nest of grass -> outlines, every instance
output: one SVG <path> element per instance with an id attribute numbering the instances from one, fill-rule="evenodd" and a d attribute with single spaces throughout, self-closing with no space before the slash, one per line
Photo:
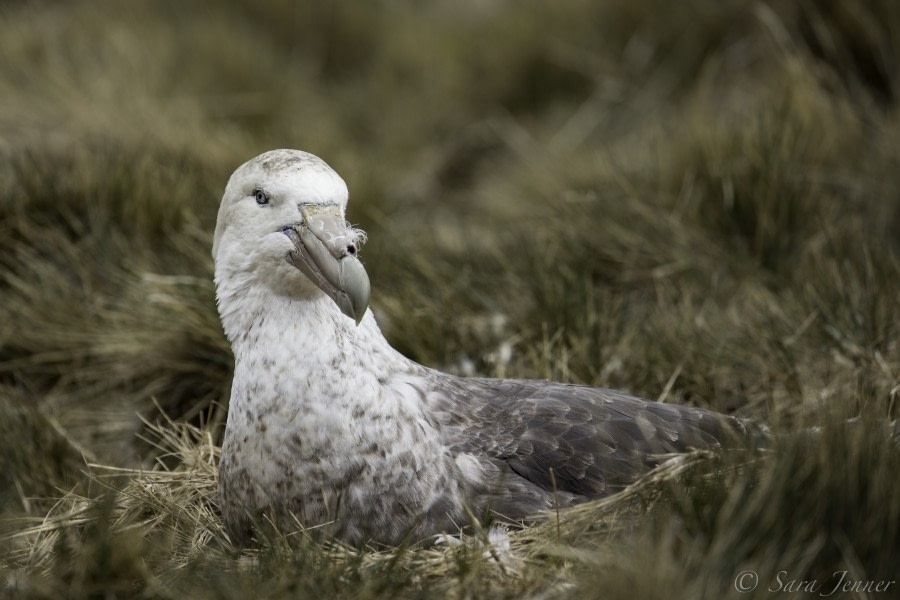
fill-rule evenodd
<path id="1" fill-rule="evenodd" d="M 201 563 L 217 562 L 242 572 L 261 570 L 277 556 L 281 561 L 305 562 L 311 554 L 319 566 L 332 571 L 354 570 L 364 577 L 389 571 L 404 571 L 418 587 L 441 586 L 447 592 L 460 593 L 452 585 L 461 569 L 478 571 L 481 577 L 495 580 L 499 590 L 529 578 L 529 569 L 548 561 L 592 563 L 596 560 L 590 546 L 575 547 L 570 542 L 589 534 L 613 537 L 647 515 L 671 484 L 683 485 L 685 474 L 718 463 L 718 456 L 706 450 L 667 457 L 661 465 L 621 492 L 607 498 L 538 516 L 532 526 L 507 529 L 495 536 L 477 524 L 473 533 L 401 548 L 355 548 L 317 536 L 299 526 L 296 532 L 261 534 L 257 548 L 236 548 L 230 543 L 217 508 L 217 468 L 220 451 L 208 429 L 167 420 L 161 423 L 147 423 L 148 441 L 159 453 L 151 469 L 129 469 L 93 463 L 86 464 L 88 494 L 71 491 L 59 498 L 45 516 L 22 524 L 4 538 L 9 548 L 0 559 L 5 566 L 36 581 L 66 567 L 63 563 L 75 555 L 94 552 L 98 530 L 123 545 L 136 544 L 145 552 L 150 547 L 157 554 L 164 545 L 167 559 L 140 575 L 151 588 L 162 593 L 166 582 L 179 581 L 179 575 Z M 560 572 L 556 586 L 571 586 Z"/>

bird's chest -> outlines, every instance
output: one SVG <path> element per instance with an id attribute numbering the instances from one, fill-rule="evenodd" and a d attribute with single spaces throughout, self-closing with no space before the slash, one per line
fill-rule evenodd
<path id="1" fill-rule="evenodd" d="M 440 467 L 445 451 L 431 425 L 421 415 L 412 388 L 391 388 L 370 375 L 330 377 L 323 372 L 283 377 L 235 378 L 220 471 L 220 485 L 226 504 L 236 504 L 250 511 L 273 511 L 295 515 L 307 526 L 331 520 L 338 505 L 355 509 L 357 513 L 383 506 L 387 501 L 414 506 L 426 506 L 444 484 Z"/>

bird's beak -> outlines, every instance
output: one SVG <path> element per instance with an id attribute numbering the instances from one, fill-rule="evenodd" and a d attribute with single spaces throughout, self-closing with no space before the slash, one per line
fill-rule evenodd
<path id="1" fill-rule="evenodd" d="M 287 255 L 287 260 L 304 274 L 333 300 L 343 313 L 359 324 L 367 308 L 370 297 L 370 285 L 368 276 L 362 264 L 357 257 L 357 233 L 349 227 L 341 214 L 339 206 L 302 206 L 303 222 L 283 229 L 283 233 L 289 237 L 295 248 Z"/>

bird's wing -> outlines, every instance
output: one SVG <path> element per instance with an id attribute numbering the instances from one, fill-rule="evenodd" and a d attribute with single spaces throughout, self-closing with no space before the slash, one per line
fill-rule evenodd
<path id="1" fill-rule="evenodd" d="M 455 403 L 444 408 L 458 414 L 465 423 L 451 441 L 451 451 L 468 453 L 506 462 L 511 470 L 532 483 L 546 490 L 554 489 L 589 498 L 603 497 L 624 487 L 658 463 L 654 455 L 684 452 L 694 448 L 718 448 L 747 433 L 748 424 L 736 418 L 692 407 L 647 401 L 618 391 L 586 386 L 526 380 L 472 379 L 455 378 L 447 383 L 454 388 Z"/>

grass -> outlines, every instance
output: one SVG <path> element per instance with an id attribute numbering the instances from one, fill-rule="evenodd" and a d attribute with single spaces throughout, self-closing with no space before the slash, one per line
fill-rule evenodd
<path id="1" fill-rule="evenodd" d="M 900 10 L 889 0 L 784 3 L 729 0 L 485 3 L 374 4 L 266 2 L 46 2 L 31 0 L 0 7 L 0 569 L 4 594 L 13 597 L 527 597 L 682 598 L 772 597 L 781 580 L 816 581 L 826 593 L 839 570 L 855 581 L 900 580 L 898 450 L 889 428 L 900 398 L 900 87 Z M 590 383 L 763 420 L 773 426 L 777 441 L 764 453 L 696 454 L 674 460 L 621 495 L 561 512 L 509 536 L 509 548 L 492 556 L 477 539 L 433 547 L 347 548 L 299 532 L 267 533 L 258 548 L 234 549 L 223 532 L 215 500 L 215 469 L 230 384 L 231 356 L 215 311 L 210 244 L 219 199 L 228 175 L 243 160 L 274 147 L 297 147 L 321 155 L 345 177 L 351 190 L 350 218 L 370 234 L 362 255 L 373 282 L 373 308 L 391 344 L 420 362 L 456 372 Z M 748 595 L 734 588 L 739 572 L 756 571 L 760 587 Z"/>

